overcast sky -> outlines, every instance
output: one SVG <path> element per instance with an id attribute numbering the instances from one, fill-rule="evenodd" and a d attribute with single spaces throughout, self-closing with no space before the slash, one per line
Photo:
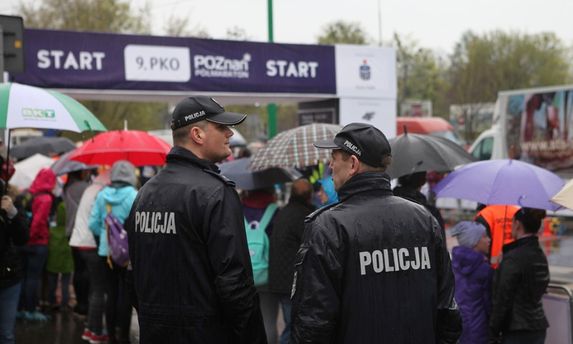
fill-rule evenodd
<path id="1" fill-rule="evenodd" d="M 573 0 L 362 0 L 274 0 L 274 28 L 275 42 L 288 43 L 315 43 L 325 24 L 337 20 L 359 22 L 375 43 L 379 40 L 379 17 L 381 18 L 382 36 L 385 42 L 390 40 L 394 32 L 409 36 L 417 41 L 421 46 L 449 53 L 464 32 L 468 30 L 481 33 L 497 29 L 517 31 L 527 33 L 536 33 L 544 31 L 555 32 L 567 45 L 573 46 Z M 226 38 L 227 28 L 236 27 L 244 29 L 252 41 L 267 41 L 267 0 L 130 0 L 133 7 L 139 7 L 148 2 L 151 8 L 153 34 L 163 34 L 166 20 L 172 15 L 189 17 L 190 29 L 197 27 L 203 28 L 214 38 Z M 0 14 L 15 14 L 14 10 L 20 0 L 0 0 Z"/>

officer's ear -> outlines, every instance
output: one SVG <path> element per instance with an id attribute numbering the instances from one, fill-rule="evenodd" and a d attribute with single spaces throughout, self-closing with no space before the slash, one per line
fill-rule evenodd
<path id="1" fill-rule="evenodd" d="M 205 138 L 205 133 L 202 128 L 198 126 L 194 126 L 190 129 L 189 133 L 190 139 L 195 143 L 199 145 L 203 145 Z"/>
<path id="2" fill-rule="evenodd" d="M 351 166 L 350 173 L 352 176 L 358 173 L 360 169 L 360 165 L 361 163 L 360 161 L 355 155 L 351 154 L 350 156 L 351 162 Z"/>

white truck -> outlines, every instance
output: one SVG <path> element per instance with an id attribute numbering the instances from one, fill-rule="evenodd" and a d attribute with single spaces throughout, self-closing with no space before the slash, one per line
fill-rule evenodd
<path id="1" fill-rule="evenodd" d="M 500 159 L 510 158 L 522 160 L 548 169 L 563 175 L 570 175 L 573 170 L 573 85 L 505 91 L 499 92 L 494 111 L 492 127 L 481 133 L 471 146 L 469 151 L 477 160 Z"/>

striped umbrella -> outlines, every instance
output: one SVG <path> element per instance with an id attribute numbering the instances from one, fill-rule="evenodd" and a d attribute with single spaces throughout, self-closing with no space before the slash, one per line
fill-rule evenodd
<path id="1" fill-rule="evenodd" d="M 256 154 L 252 157 L 251 170 L 258 171 L 273 167 L 278 167 L 287 168 L 294 167 L 301 168 L 318 164 L 319 161 L 329 161 L 331 152 L 329 150 L 319 149 L 313 146 L 313 142 L 323 140 L 332 139 L 343 127 L 334 124 L 314 123 L 285 131 L 279 134 L 268 142 L 266 146 L 258 150 Z"/>

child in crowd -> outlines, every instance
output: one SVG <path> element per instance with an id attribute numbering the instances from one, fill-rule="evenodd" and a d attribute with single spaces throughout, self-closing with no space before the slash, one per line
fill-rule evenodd
<path id="1" fill-rule="evenodd" d="M 451 231 L 452 236 L 457 238 L 459 245 L 452 249 L 452 266 L 455 277 L 455 298 L 458 303 L 463 323 L 463 329 L 459 344 L 476 344 L 487 343 L 489 334 L 488 323 L 491 310 L 491 293 L 493 270 L 488 263 L 487 256 L 491 241 L 486 232 L 486 228 L 482 224 L 471 221 L 461 221 Z"/>

